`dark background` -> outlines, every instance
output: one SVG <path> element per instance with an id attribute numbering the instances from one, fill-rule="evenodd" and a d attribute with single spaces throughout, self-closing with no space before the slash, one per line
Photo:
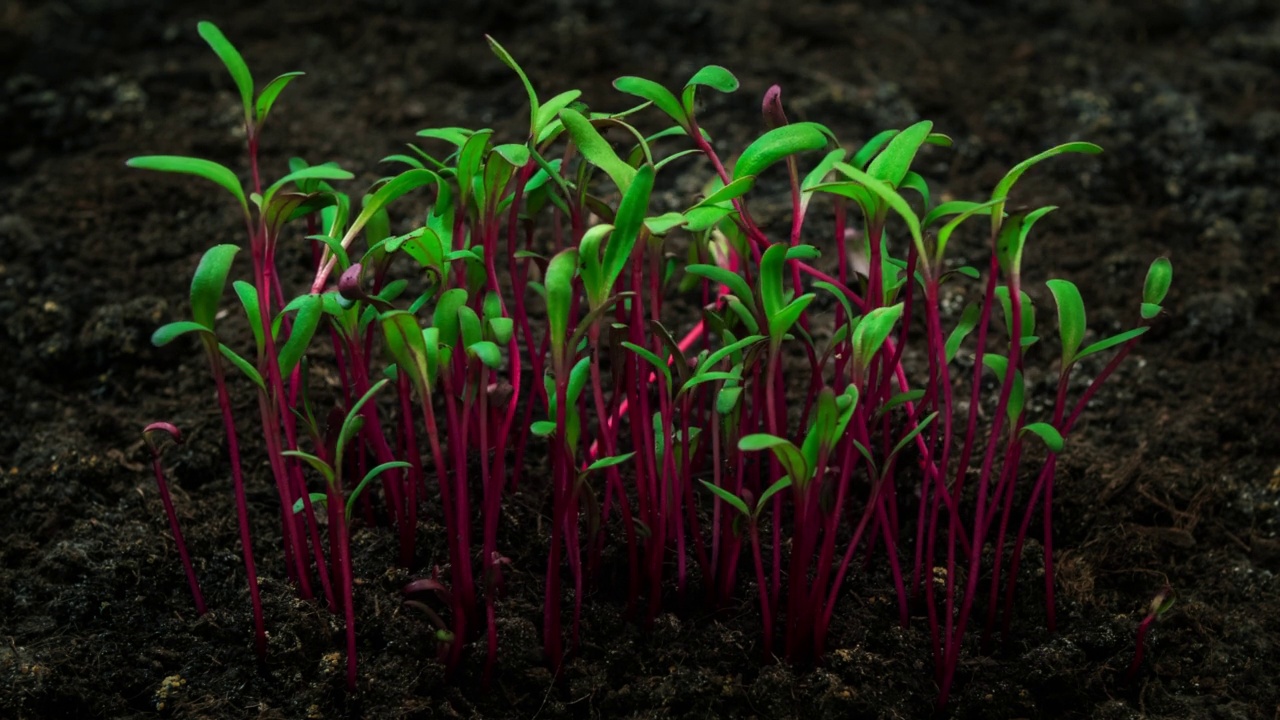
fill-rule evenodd
<path id="1" fill-rule="evenodd" d="M 409 575 L 392 567 L 394 538 L 376 527 L 357 532 L 361 693 L 342 693 L 337 622 L 316 605 L 297 601 L 282 578 L 265 470 L 257 468 L 251 494 L 272 646 L 266 668 L 254 665 L 222 441 L 202 358 L 190 346 L 153 350 L 147 337 L 158 324 L 183 316 L 190 272 L 206 246 L 239 240 L 232 206 L 203 183 L 127 171 L 122 162 L 133 154 L 195 154 L 241 168 L 238 100 L 224 71 L 194 32 L 197 19 L 214 20 L 241 50 L 260 83 L 282 71 L 308 73 L 286 91 L 267 125 L 263 165 L 277 174 L 289 156 L 336 161 L 373 180 L 376 161 L 431 125 L 491 126 L 517 141 L 526 101 L 512 74 L 489 53 L 482 34 L 493 33 L 526 68 L 543 97 L 576 86 L 594 108 L 625 108 L 609 81 L 633 73 L 676 87 L 705 63 L 725 64 L 743 83 L 735 96 L 708 95 L 702 117 L 726 157 L 761 130 L 759 96 L 778 82 L 791 118 L 823 121 L 851 148 L 880 130 L 928 118 L 957 141 L 953 151 L 930 151 L 918 166 L 941 196 L 979 197 L 1015 162 L 1064 140 L 1093 140 L 1107 154 L 1046 164 L 1018 187 L 1027 202 L 1060 204 L 1028 251 L 1026 278 L 1047 326 L 1053 314 L 1043 279 L 1065 276 L 1081 286 L 1093 331 L 1110 334 L 1131 323 L 1146 265 L 1161 253 L 1173 259 L 1176 280 L 1163 317 L 1088 413 L 1058 472 L 1059 635 L 1044 634 L 1034 589 L 1019 620 L 1017 643 L 993 656 L 966 655 L 951 711 L 960 717 L 1265 718 L 1277 717 L 1280 449 L 1277 439 L 1277 178 L 1280 174 L 1280 24 L 1275 3 L 1261 0 L 1143 0 L 1135 3 L 1019 1 L 998 3 L 676 2 L 239 3 L 70 2 L 0 2 L 0 625 L 0 716 L 18 718 L 121 717 L 925 717 L 934 697 L 924 622 L 896 631 L 889 588 L 875 575 L 850 581 L 826 666 L 814 671 L 759 663 L 757 615 L 748 601 L 733 615 L 711 617 L 694 607 L 664 616 L 649 635 L 622 621 L 608 592 L 587 602 L 583 650 L 557 686 L 538 658 L 537 626 L 546 540 L 537 527 L 542 498 L 535 488 L 509 501 L 504 542 L 515 562 L 513 595 L 500 610 L 503 658 L 496 687 L 483 691 L 471 676 L 448 683 L 433 660 L 426 622 L 399 606 L 398 590 Z M 142 425 L 159 418 L 177 422 L 191 441 L 168 454 L 181 516 L 213 612 L 195 619 L 139 436 Z M 1166 581 L 1178 603 L 1156 628 L 1142 676 L 1125 683 L 1137 621 Z M 708 169 L 695 163 L 676 187 L 699 187 Z M 440 557 L 426 519 L 424 561 Z"/>

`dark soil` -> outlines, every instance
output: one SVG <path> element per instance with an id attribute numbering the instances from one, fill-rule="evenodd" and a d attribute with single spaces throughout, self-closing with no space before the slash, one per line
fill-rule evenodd
<path id="1" fill-rule="evenodd" d="M 318 604 L 297 600 L 283 573 L 267 469 L 254 462 L 250 489 L 271 644 L 266 664 L 255 663 L 221 431 L 202 359 L 187 346 L 153 350 L 147 336 L 159 323 L 184 316 L 189 273 L 205 247 L 239 237 L 229 203 L 204 185 L 125 170 L 126 157 L 153 152 L 207 156 L 239 168 L 237 101 L 222 69 L 193 32 L 197 19 L 217 21 L 262 78 L 293 69 L 309 74 L 289 89 L 268 124 L 265 166 L 278 169 L 291 154 L 368 170 L 425 126 L 463 125 L 518 131 L 526 100 L 507 69 L 490 55 L 481 34 L 498 36 L 545 92 L 580 87 L 595 104 L 624 106 L 608 83 L 619 74 L 641 74 L 674 86 L 710 61 L 729 66 L 744 83 L 737 95 L 710 99 L 703 118 L 726 150 L 759 129 L 758 100 L 768 84 L 781 83 L 791 117 L 826 122 L 848 144 L 925 117 L 956 139 L 954 151 L 930 153 L 928 175 L 957 197 L 977 197 L 1013 163 L 1062 140 L 1089 139 L 1108 149 L 1101 158 L 1057 162 L 1027 177 L 1027 195 L 1063 206 L 1028 253 L 1028 280 L 1046 318 L 1053 307 L 1041 281 L 1059 275 L 1080 285 L 1094 329 L 1112 333 L 1129 320 L 1147 262 L 1167 253 L 1177 269 L 1167 313 L 1091 409 L 1062 463 L 1058 493 L 1059 633 L 1044 632 L 1032 557 L 1014 643 L 993 655 L 966 654 L 950 712 L 961 718 L 1280 718 L 1280 438 L 1276 437 L 1280 394 L 1280 200 L 1280 15 L 1266 0 L 1142 0 L 1130 3 L 1009 0 L 994 8 L 965 0 L 880 7 L 853 2 L 558 2 L 352 3 L 310 6 L 224 1 L 211 10 L 129 0 L 0 3 L 0 249 L 0 508 L 0 716 L 8 718 L 145 717 L 744 717 L 927 717 L 935 696 L 923 620 L 897 630 L 890 587 L 876 574 L 849 582 L 826 664 L 815 670 L 760 663 L 758 616 L 745 591 L 740 609 L 714 617 L 695 605 L 662 616 L 648 633 L 622 619 L 617 593 L 598 588 L 586 604 L 582 647 L 557 684 L 541 659 L 538 627 L 545 546 L 537 487 L 507 501 L 503 546 L 514 561 L 510 596 L 499 609 L 502 660 L 492 688 L 480 688 L 481 651 L 471 651 L 462 678 L 448 680 L 436 662 L 429 624 L 399 599 L 408 572 L 395 567 L 395 538 L 384 528 L 355 532 L 360 692 L 342 691 L 341 624 Z M 212 612 L 196 618 L 140 440 L 140 428 L 158 418 L 181 425 L 190 441 L 166 455 L 183 523 Z M 1177 591 L 1177 605 L 1152 631 L 1148 661 L 1136 681 L 1125 681 L 1139 619 L 1164 583 Z M 440 527 L 423 522 L 422 566 L 442 561 Z"/>

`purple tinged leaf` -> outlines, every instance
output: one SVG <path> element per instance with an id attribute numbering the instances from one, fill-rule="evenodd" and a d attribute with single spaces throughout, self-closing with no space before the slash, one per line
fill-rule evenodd
<path id="1" fill-rule="evenodd" d="M 788 121 L 781 100 L 781 85 L 774 84 L 766 91 L 762 103 L 762 112 L 767 128 L 773 129 L 787 125 Z"/>
<path id="2" fill-rule="evenodd" d="M 266 85 L 258 96 L 255 103 L 255 120 L 257 127 L 261 127 L 278 97 L 283 90 L 292 80 L 306 73 L 294 71 L 282 74 L 274 78 Z"/>

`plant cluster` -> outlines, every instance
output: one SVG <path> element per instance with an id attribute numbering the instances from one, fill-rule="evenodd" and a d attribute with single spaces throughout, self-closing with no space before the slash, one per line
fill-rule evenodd
<path id="1" fill-rule="evenodd" d="M 721 608 L 734 602 L 747 566 L 763 626 L 761 649 L 796 661 L 819 658 L 856 556 L 886 568 L 895 588 L 899 623 L 923 616 L 932 642 L 941 705 L 946 703 L 970 623 L 1007 638 L 1022 547 L 1034 527 L 1043 533 L 1046 623 L 1054 629 L 1052 520 L 1057 461 L 1083 410 L 1157 316 L 1172 275 L 1167 259 L 1152 263 L 1133 329 L 1088 344 L 1083 299 L 1068 280 L 1048 281 L 1058 316 L 1057 385 L 1046 417 L 1031 418 L 1023 370 L 1037 343 L 1035 310 L 1021 278 L 1024 249 L 1036 223 L 1054 209 L 1011 205 L 1014 184 L 1033 166 L 1059 154 L 1100 152 L 1087 142 L 1061 144 L 1013 167 L 985 200 L 935 202 L 924 177 L 910 168 L 923 147 L 952 144 L 927 121 L 880 133 L 851 152 L 822 124 L 789 121 L 776 86 L 763 99 L 764 132 L 729 162 L 697 120 L 699 93 L 736 91 L 738 80 L 718 65 L 699 70 L 677 93 L 642 77 L 619 77 L 614 87 L 641 102 L 621 112 L 593 112 L 573 89 L 543 100 L 518 64 L 491 38 L 493 53 L 516 73 L 529 97 L 528 135 L 500 144 L 491 129 L 428 128 L 407 151 L 383 160 L 402 169 L 355 197 L 332 185 L 353 175 L 331 163 L 290 162 L 289 173 L 264 186 L 258 160 L 260 133 L 279 92 L 299 73 L 280 75 L 258 91 L 241 56 L 213 25 L 201 22 L 199 32 L 226 65 L 243 99 L 250 177 L 247 190 L 233 171 L 207 160 L 167 156 L 134 157 L 130 166 L 198 175 L 230 191 L 243 216 L 252 273 L 232 284 L 254 340 L 247 353 L 224 344 L 217 309 L 240 245 L 218 245 L 204 254 L 191 286 L 191 318 L 156 331 L 157 345 L 193 332 L 209 358 L 225 428 L 259 653 L 266 647 L 247 520 L 243 474 L 224 366 L 243 372 L 257 393 L 259 424 L 277 494 L 285 563 L 301 597 L 318 596 L 347 623 L 348 686 L 355 687 L 356 660 L 349 537 L 352 523 L 386 523 L 400 535 L 400 564 L 415 567 L 420 511 L 439 514 L 448 560 L 405 590 L 436 624 L 441 660 L 456 668 L 467 643 L 485 637 L 491 669 L 497 648 L 495 601 L 503 592 L 505 559 L 498 544 L 504 498 L 545 455 L 551 496 L 542 642 L 553 668 L 578 641 L 581 604 L 611 536 L 625 544 L 628 609 L 641 624 L 654 620 L 670 587 Z M 788 176 L 791 218 L 781 230 L 757 221 L 748 199 L 759 177 Z M 699 160 L 714 172 L 702 196 L 683 208 L 654 208 L 659 173 L 700 172 Z M 314 282 L 297 295 L 280 281 L 276 253 L 282 242 L 307 244 L 314 260 Z M 986 226 L 987 252 L 975 268 L 955 261 L 950 240 L 971 219 Z M 426 202 L 420 221 L 391 215 L 388 206 L 411 192 Z M 1072 373 L 1087 357 L 1111 355 L 1073 398 Z M 331 406 L 309 369 L 317 361 L 340 380 Z M 945 300 L 956 295 L 973 299 L 956 318 Z M 671 302 L 678 296 L 701 308 L 693 319 Z M 835 257 L 825 265 L 815 238 Z"/>

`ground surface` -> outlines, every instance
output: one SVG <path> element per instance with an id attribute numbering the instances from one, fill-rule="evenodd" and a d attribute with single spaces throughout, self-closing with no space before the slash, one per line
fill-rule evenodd
<path id="1" fill-rule="evenodd" d="M 224 2 L 205 10 L 168 2 L 0 3 L 0 333 L 0 717 L 21 718 L 124 717 L 926 717 L 934 695 L 922 622 L 898 632 L 890 601 L 873 576 L 848 593 L 827 664 L 814 672 L 760 663 L 754 608 L 712 618 L 695 607 L 664 616 L 647 635 L 623 621 L 607 591 L 587 603 L 582 650 L 556 685 L 540 660 L 537 627 L 544 548 L 538 493 L 511 499 L 504 545 L 515 560 L 511 596 L 500 609 L 503 658 L 496 684 L 486 692 L 470 679 L 448 684 L 432 659 L 425 622 L 398 603 L 406 572 L 392 568 L 394 539 L 378 528 L 356 532 L 361 692 L 341 691 L 338 625 L 321 607 L 296 600 L 280 569 L 264 467 L 252 484 L 272 650 L 265 668 L 254 663 L 219 426 L 200 357 L 150 348 L 150 330 L 183 314 L 189 272 L 205 246 L 237 237 L 229 205 L 202 185 L 125 171 L 123 159 L 141 153 L 196 154 L 238 164 L 235 101 L 222 70 L 193 33 L 197 19 L 216 20 L 262 76 L 305 69 L 272 118 L 264 157 L 271 168 L 292 154 L 366 170 L 423 127 L 459 124 L 514 130 L 525 101 L 509 74 L 486 50 L 482 32 L 499 37 L 546 92 L 578 86 L 599 104 L 623 105 L 607 84 L 619 74 L 641 74 L 674 86 L 708 61 L 728 65 L 744 82 L 742 91 L 707 108 L 705 119 L 726 146 L 758 128 L 758 97 L 770 83 L 781 83 L 791 117 L 827 122 L 847 144 L 925 117 L 958 141 L 928 174 L 960 198 L 988 189 L 1011 163 L 1065 139 L 1091 139 L 1108 149 L 1100 159 L 1062 163 L 1027 186 L 1062 206 L 1026 263 L 1041 308 L 1052 306 L 1040 282 L 1051 274 L 1075 280 L 1089 304 L 1091 326 L 1112 331 L 1128 321 L 1147 262 L 1160 253 L 1173 258 L 1177 276 L 1164 318 L 1090 412 L 1064 461 L 1058 495 L 1061 632 L 1047 636 L 1031 596 L 1010 649 L 966 658 L 951 712 L 960 717 L 1271 718 L 1280 713 L 1280 449 L 1276 429 L 1280 396 L 1277 180 L 1280 165 L 1280 17 L 1264 0 L 1151 0 L 1123 3 L 1011 0 L 984 14 L 976 2 L 922 2 L 887 10 L 844 2 L 461 2 L 430 12 L 413 3 L 348 3 L 312 7 Z M 138 434 L 145 422 L 165 418 L 182 425 L 191 441 L 168 455 L 183 521 L 213 612 L 195 618 Z M 1179 602 L 1155 629 L 1142 675 L 1124 682 L 1138 619 L 1165 582 Z"/>

